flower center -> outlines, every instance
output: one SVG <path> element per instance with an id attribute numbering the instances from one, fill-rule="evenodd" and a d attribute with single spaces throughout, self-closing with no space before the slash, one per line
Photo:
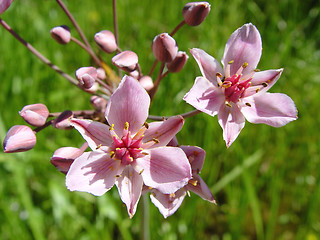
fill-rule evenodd
<path id="1" fill-rule="evenodd" d="M 142 151 L 143 150 L 142 146 L 142 142 L 144 129 L 142 129 L 135 134 L 136 135 L 132 137 L 130 131 L 128 130 L 129 128 L 129 124 L 130 123 L 126 122 L 123 132 L 123 134 L 122 139 L 118 137 L 113 130 L 113 126 L 110 127 L 110 131 L 113 136 L 113 143 L 110 150 L 110 157 L 116 159 L 121 160 L 122 164 L 123 164 L 127 165 L 132 163 L 135 159 L 143 156 Z"/>

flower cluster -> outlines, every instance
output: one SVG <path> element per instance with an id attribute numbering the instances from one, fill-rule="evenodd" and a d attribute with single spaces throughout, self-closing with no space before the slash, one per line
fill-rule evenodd
<path id="1" fill-rule="evenodd" d="M 168 73 L 177 73 L 183 69 L 189 57 L 186 52 L 180 51 L 173 36 L 183 25 L 196 26 L 202 23 L 211 10 L 208 2 L 193 2 L 185 5 L 182 11 L 183 21 L 170 33 L 162 33 L 154 37 L 151 46 L 155 59 L 154 65 L 147 76 L 143 74 L 140 67 L 138 55 L 132 51 L 122 51 L 118 45 L 117 38 L 110 30 L 103 30 L 95 34 L 94 40 L 98 48 L 105 53 L 114 55 L 111 61 L 114 66 L 125 73 L 124 77 L 115 73 L 109 65 L 96 55 L 76 22 L 71 18 L 74 26 L 81 36 L 81 40 L 74 38 L 70 32 L 70 27 L 63 25 L 50 30 L 51 37 L 60 44 L 66 45 L 72 40 L 89 53 L 96 65 L 81 67 L 75 72 L 75 78 L 65 73 L 43 56 L 29 44 L 24 44 L 31 52 L 73 84 L 92 95 L 90 99 L 93 110 L 73 111 L 65 111 L 52 114 L 44 104 L 33 104 L 25 106 L 20 112 L 21 117 L 35 129 L 25 125 L 17 125 L 10 128 L 3 142 L 4 152 L 9 153 L 30 150 L 36 145 L 36 135 L 47 127 L 52 126 L 57 129 L 76 129 L 86 141 L 80 148 L 72 147 L 63 147 L 56 150 L 50 161 L 58 170 L 66 175 L 66 187 L 71 191 L 81 191 L 100 196 L 116 185 L 121 199 L 126 206 L 130 217 L 134 216 L 141 195 L 150 193 L 151 200 L 165 218 L 173 214 L 180 206 L 188 191 L 192 191 L 209 202 L 215 203 L 210 189 L 199 175 L 204 163 L 206 152 L 198 146 L 179 145 L 176 136 L 183 126 L 186 118 L 201 112 L 217 117 L 223 131 L 223 137 L 228 147 L 234 142 L 245 124 L 245 119 L 252 123 L 263 123 L 276 127 L 280 127 L 297 118 L 297 111 L 291 98 L 284 94 L 266 92 L 278 81 L 283 69 L 258 71 L 257 66 L 261 56 L 262 46 L 260 34 L 256 27 L 251 23 L 243 25 L 233 33 L 227 42 L 221 66 L 216 59 L 200 49 L 194 48 L 189 51 L 199 65 L 203 77 L 197 77 L 193 86 L 183 99 L 197 110 L 172 117 L 149 117 L 149 107 L 162 81 Z M 12 2 L 2 0 L 0 6 L 0 14 L 6 10 Z M 160 70 L 153 82 L 152 75 L 158 62 L 161 62 Z M 61 0 L 56 0 L 62 9 L 70 16 L 69 12 Z M 0 18 L 3 27 L 11 33 L 14 31 Z M 25 43 L 19 35 L 13 33 L 21 42 Z M 152 120 L 160 120 L 147 123 L 147 119 Z"/>

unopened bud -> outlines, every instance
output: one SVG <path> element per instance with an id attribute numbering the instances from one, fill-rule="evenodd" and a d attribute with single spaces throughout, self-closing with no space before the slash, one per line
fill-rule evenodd
<path id="1" fill-rule="evenodd" d="M 133 52 L 128 50 L 129 51 L 124 51 L 118 54 L 112 58 L 112 63 L 117 67 L 125 71 L 130 72 L 134 71 L 137 67 L 138 62 L 138 58 L 137 54 Z"/>
<path id="2" fill-rule="evenodd" d="M 15 125 L 9 129 L 3 143 L 4 151 L 6 153 L 20 152 L 27 151 L 31 149 L 35 146 L 36 142 L 36 138 L 35 134 L 31 128 L 27 126 L 23 125 Z"/>
<path id="3" fill-rule="evenodd" d="M 167 64 L 167 67 L 170 72 L 178 72 L 182 70 L 182 69 L 185 65 L 189 57 L 185 52 L 181 51 L 180 50 L 177 54 L 177 55 L 173 61 Z"/>
<path id="4" fill-rule="evenodd" d="M 103 51 L 107 53 L 111 53 L 115 51 L 118 48 L 114 34 L 110 31 L 106 30 L 104 30 L 95 34 L 94 39 L 96 43 Z"/>
<path id="5" fill-rule="evenodd" d="M 0 14 L 2 14 L 5 10 L 6 12 L 6 9 L 10 6 L 13 1 L 14 0 L 1 0 L 0 3 Z"/>
<path id="6" fill-rule="evenodd" d="M 50 32 L 51 35 L 53 39 L 54 39 L 60 44 L 65 44 L 69 43 L 71 39 L 71 35 L 70 30 L 68 26 L 62 25 L 63 26 L 58 26 L 51 29 Z"/>
<path id="7" fill-rule="evenodd" d="M 82 87 L 86 89 L 90 89 L 94 84 L 97 77 L 98 76 L 97 69 L 93 67 L 80 67 L 75 73 L 75 75 L 79 82 Z"/>
<path id="8" fill-rule="evenodd" d="M 80 156 L 84 151 L 78 148 L 72 147 L 64 147 L 57 149 L 53 154 L 50 161 L 59 171 L 65 174 L 67 174 L 68 171 L 70 167 L 74 160 Z"/>
<path id="9" fill-rule="evenodd" d="M 98 111 L 102 111 L 102 110 L 106 109 L 107 103 L 107 102 L 104 98 L 97 96 L 93 95 L 95 96 L 91 96 L 90 101 L 90 102 L 94 109 Z"/>
<path id="10" fill-rule="evenodd" d="M 47 107 L 43 104 L 39 104 L 41 103 L 37 104 L 33 104 L 25 106 L 22 109 L 19 113 L 22 118 L 29 124 L 33 126 L 39 127 L 44 125 L 49 115 L 49 111 Z"/>
<path id="11" fill-rule="evenodd" d="M 139 79 L 139 83 L 144 87 L 144 89 L 148 91 L 152 89 L 154 85 L 151 77 L 149 76 L 144 76 Z"/>
<path id="12" fill-rule="evenodd" d="M 202 23 L 209 13 L 210 11 L 210 4 L 207 2 L 190 2 L 185 5 L 182 12 L 184 19 L 187 24 L 191 26 L 196 26 Z"/>
<path id="13" fill-rule="evenodd" d="M 154 55 L 156 59 L 162 62 L 171 62 L 176 56 L 178 51 L 178 47 L 175 40 L 167 33 L 163 33 L 159 35 L 158 35 L 153 39 L 152 46 L 152 50 Z"/>
<path id="14" fill-rule="evenodd" d="M 97 68 L 97 78 L 101 80 L 107 79 L 106 78 L 106 73 L 104 69 L 102 68 Z"/>
<path id="15" fill-rule="evenodd" d="M 72 111 L 68 110 L 67 110 L 63 112 L 57 117 L 57 118 L 53 120 L 52 125 L 54 127 L 60 129 L 70 129 L 73 127 L 70 124 L 70 118 L 74 116 L 73 115 Z"/>

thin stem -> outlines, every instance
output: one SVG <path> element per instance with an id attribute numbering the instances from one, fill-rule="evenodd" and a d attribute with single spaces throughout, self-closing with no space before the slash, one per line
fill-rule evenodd
<path id="1" fill-rule="evenodd" d="M 151 69 L 152 70 L 150 70 L 148 75 L 151 76 L 152 75 L 155 68 L 158 62 L 158 60 L 155 60 Z"/>
<path id="2" fill-rule="evenodd" d="M 186 113 L 181 114 L 177 114 L 179 115 L 183 117 L 183 118 L 187 118 L 198 114 L 202 112 L 200 111 L 196 109 L 196 110 L 191 111 Z M 148 118 L 149 120 L 160 121 L 164 121 L 162 120 L 167 119 L 171 116 L 161 116 L 149 115 Z"/>
<path id="3" fill-rule="evenodd" d="M 116 0 L 113 0 L 113 17 L 114 31 L 116 42 L 119 47 L 119 37 L 118 26 L 117 17 L 116 4 Z"/>
<path id="4" fill-rule="evenodd" d="M 95 111 L 93 110 L 81 110 L 77 111 L 72 111 L 74 117 L 85 116 L 87 116 L 94 115 Z M 49 117 L 59 117 L 57 116 L 61 115 L 62 112 L 57 112 L 53 113 L 51 113 L 50 112 Z"/>
<path id="5" fill-rule="evenodd" d="M 140 239 L 145 240 L 150 240 L 150 222 L 149 205 L 149 201 L 148 196 L 147 194 L 143 194 L 142 199 L 142 209 L 141 224 L 141 228 L 142 238 Z"/>
<path id="6" fill-rule="evenodd" d="M 183 21 L 180 22 L 176 27 L 170 34 L 170 36 L 173 36 L 185 23 L 184 19 Z"/>
<path id="7" fill-rule="evenodd" d="M 92 58 L 99 67 L 101 67 L 101 64 L 97 56 L 96 56 L 83 32 L 79 26 L 71 13 L 67 8 L 62 1 L 63 0 L 56 0 L 56 1 L 60 6 L 62 9 L 66 14 L 72 23 L 79 34 L 82 40 L 87 47 L 87 49 L 86 49 Z"/>
<path id="8" fill-rule="evenodd" d="M 12 29 L 4 20 L 0 18 L 0 22 L 3 27 L 10 33 L 19 41 L 24 45 L 25 45 L 27 49 L 43 62 L 55 71 L 65 78 L 71 83 L 79 87 L 78 85 L 78 81 L 66 73 L 62 71 L 59 67 L 55 65 L 34 48 L 31 44 L 27 42 L 14 31 Z"/>
<path id="9" fill-rule="evenodd" d="M 155 82 L 154 81 L 154 85 L 153 87 L 150 91 L 149 93 L 151 100 L 152 100 L 154 96 L 158 89 L 160 82 L 162 78 L 162 74 L 166 63 L 164 62 L 162 62 L 159 72 L 158 76 Z"/>
<path id="10" fill-rule="evenodd" d="M 49 120 L 51 121 L 47 121 L 43 126 L 38 127 L 33 130 L 36 134 L 37 133 L 42 130 L 46 128 L 47 127 L 52 125 L 53 120 Z"/>

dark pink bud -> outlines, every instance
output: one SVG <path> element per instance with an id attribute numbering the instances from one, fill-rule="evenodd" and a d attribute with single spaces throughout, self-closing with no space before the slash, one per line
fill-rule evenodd
<path id="1" fill-rule="evenodd" d="M 75 75 L 82 87 L 86 89 L 90 89 L 94 84 L 96 79 L 97 79 L 98 73 L 97 74 L 97 69 L 93 67 L 81 67 L 83 68 L 79 68 L 75 73 Z"/>
<path id="2" fill-rule="evenodd" d="M 207 2 L 190 2 L 185 5 L 182 12 L 184 19 L 187 24 L 191 26 L 196 26 L 202 23 L 209 13 L 210 11 L 210 4 Z"/>
<path id="3" fill-rule="evenodd" d="M 37 104 L 34 104 L 28 105 L 22 108 L 22 109 L 19 113 L 22 118 L 29 124 L 33 126 L 39 127 L 44 125 L 46 122 L 49 115 L 49 111 L 47 107 L 43 104 L 39 104 L 41 103 Z"/>
<path id="4" fill-rule="evenodd" d="M 71 35 L 70 30 L 68 26 L 62 25 L 63 26 L 58 26 L 51 29 L 50 32 L 51 35 L 53 39 L 54 39 L 60 44 L 65 44 L 69 43 L 71 39 Z"/>
<path id="5" fill-rule="evenodd" d="M 154 85 L 151 77 L 149 76 L 144 76 L 140 78 L 139 81 L 142 86 L 148 91 L 152 89 Z"/>
<path id="6" fill-rule="evenodd" d="M 13 1 L 14 0 L 0 0 L 0 14 L 2 14 L 5 10 L 6 12 L 6 9 L 10 6 Z"/>
<path id="7" fill-rule="evenodd" d="M 182 69 L 185 65 L 189 57 L 185 52 L 181 51 L 180 50 L 177 54 L 177 55 L 173 61 L 167 64 L 167 67 L 170 72 L 178 72 L 182 70 Z"/>
<path id="8" fill-rule="evenodd" d="M 137 67 L 138 62 L 138 58 L 137 54 L 131 51 L 123 51 L 112 58 L 112 63 L 117 67 L 125 71 L 130 72 L 134 71 Z"/>
<path id="9" fill-rule="evenodd" d="M 31 128 L 27 126 L 23 125 L 15 125 L 9 129 L 3 143 L 5 153 L 21 152 L 30 150 L 31 149 L 35 146 L 36 142 L 36 138 L 35 134 Z"/>
<path id="10" fill-rule="evenodd" d="M 68 170 L 69 170 L 70 166 L 76 158 L 80 156 L 84 151 L 78 148 L 72 147 L 63 147 L 58 149 L 54 152 L 54 153 L 50 161 L 59 171 L 65 174 L 67 174 Z"/>
<path id="11" fill-rule="evenodd" d="M 70 124 L 70 118 L 74 116 L 73 115 L 72 111 L 68 110 L 67 110 L 63 112 L 57 117 L 57 118 L 53 120 L 52 125 L 54 127 L 60 129 L 70 129 L 73 127 Z"/>
<path id="12" fill-rule="evenodd" d="M 97 96 L 93 95 L 95 96 L 91 96 L 90 101 L 90 102 L 94 109 L 98 111 L 102 111 L 102 110 L 106 109 L 107 103 L 107 102 L 104 98 Z"/>
<path id="13" fill-rule="evenodd" d="M 178 47 L 175 40 L 167 33 L 163 33 L 159 35 L 158 35 L 153 39 L 152 48 L 153 53 L 156 59 L 162 62 L 171 62 L 176 56 L 178 51 Z"/>
<path id="14" fill-rule="evenodd" d="M 114 34 L 110 31 L 106 30 L 104 30 L 95 34 L 94 39 L 96 43 L 101 49 L 107 53 L 111 53 L 115 51 L 118 48 Z"/>

